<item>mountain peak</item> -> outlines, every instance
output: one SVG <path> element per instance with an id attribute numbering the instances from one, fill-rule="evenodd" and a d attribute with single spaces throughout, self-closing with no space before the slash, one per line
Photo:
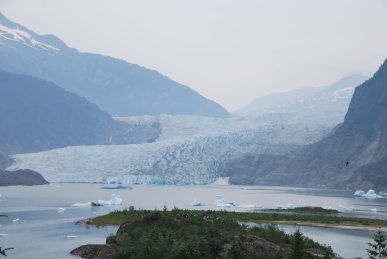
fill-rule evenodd
<path id="1" fill-rule="evenodd" d="M 18 44 L 22 44 L 27 47 L 34 49 L 38 51 L 43 51 L 50 52 L 50 54 L 57 53 L 60 51 L 60 45 L 66 45 L 53 35 L 45 35 L 41 36 L 20 25 L 9 20 L 3 15 L 0 12 L 0 44 L 6 46 L 13 48 L 18 48 L 22 47 Z M 51 42 L 52 43 L 47 43 L 47 40 Z"/>
<path id="2" fill-rule="evenodd" d="M 180 114 L 187 114 L 214 117 L 228 117 L 229 113 L 218 104 L 202 96 L 190 88 L 180 84 L 155 71 L 131 64 L 123 60 L 97 54 L 81 53 L 69 47 L 59 39 L 52 35 L 39 35 L 24 27 L 10 21 L 1 14 L 0 19 L 0 69 L 13 73 L 34 76 L 54 83 L 89 100 L 111 115 L 120 117 L 141 115 Z"/>

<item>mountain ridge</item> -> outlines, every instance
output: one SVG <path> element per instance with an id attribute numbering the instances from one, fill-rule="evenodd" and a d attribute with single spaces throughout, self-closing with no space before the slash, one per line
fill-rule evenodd
<path id="1" fill-rule="evenodd" d="M 82 53 L 73 48 L 69 48 L 63 41 L 52 35 L 39 35 L 22 26 L 8 20 L 4 15 L 0 14 L 0 65 L 0 69 L 13 73 L 31 75 L 54 83 L 68 90 L 86 98 L 97 105 L 112 116 L 128 116 L 170 114 L 188 114 L 215 117 L 229 117 L 229 113 L 217 103 L 202 96 L 190 88 L 174 81 L 154 70 L 147 69 L 138 65 L 132 64 L 122 60 L 98 54 Z"/>
<path id="2" fill-rule="evenodd" d="M 115 120 L 96 105 L 52 83 L 30 76 L 13 74 L 0 70 L 0 126 L 0 150 L 7 154 L 37 152 L 54 148 L 78 145 L 115 144 L 125 144 L 151 142 L 155 141 L 160 134 L 161 130 L 158 124 L 136 125 Z"/>
<path id="3" fill-rule="evenodd" d="M 287 184 L 298 186 L 319 187 L 343 187 L 354 189 L 364 187 L 359 179 L 366 181 L 369 188 L 381 187 L 386 191 L 387 173 L 385 163 L 387 158 L 387 61 L 386 59 L 377 72 L 369 79 L 356 88 L 343 123 L 338 125 L 328 136 L 317 142 L 306 147 L 300 152 L 291 157 L 276 169 L 261 178 L 259 182 Z"/>

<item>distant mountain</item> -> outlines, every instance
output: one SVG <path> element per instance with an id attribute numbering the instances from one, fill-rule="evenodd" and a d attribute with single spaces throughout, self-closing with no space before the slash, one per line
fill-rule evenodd
<path id="1" fill-rule="evenodd" d="M 387 59 L 372 78 L 368 80 L 356 88 L 343 123 L 335 128 L 329 135 L 322 140 L 308 146 L 298 153 L 290 157 L 283 163 L 275 169 L 270 171 L 267 175 L 257 179 L 260 183 L 316 187 L 342 187 L 354 189 L 361 188 L 371 188 L 387 190 L 387 65 Z M 263 168 L 257 167 L 257 171 L 263 172 Z"/>
<path id="2" fill-rule="evenodd" d="M 62 41 L 53 35 L 39 35 L 18 24 L 11 22 L 0 13 L 0 69 L 14 73 L 31 75 L 54 83 L 68 90 L 86 98 L 97 105 L 112 116 L 154 115 L 165 114 L 188 114 L 215 117 L 228 117 L 229 113 L 218 104 L 205 98 L 188 87 L 175 82 L 159 73 L 122 60 L 96 54 L 80 53 L 76 49 L 70 48 Z"/>
<path id="3" fill-rule="evenodd" d="M 7 167 L 12 164 L 12 159 L 8 156 L 4 154 L 1 151 L 0 153 L 0 170 L 2 170 L 6 168 Z"/>
<path id="4" fill-rule="evenodd" d="M 355 87 L 367 80 L 367 77 L 360 75 L 351 75 L 340 80 L 328 86 L 322 87 L 307 87 L 301 88 L 287 92 L 268 95 L 256 99 L 243 108 L 234 113 L 240 115 L 253 114 L 263 114 L 296 112 L 313 113 L 314 115 L 331 113 L 340 115 L 346 113 Z"/>
<path id="5" fill-rule="evenodd" d="M 43 80 L 29 76 L 13 74 L 0 70 L 0 150 L 6 154 L 36 152 L 55 148 L 78 145 L 117 144 L 122 144 L 152 142 L 156 140 L 161 132 L 159 124 L 137 125 L 117 121 L 84 98 L 71 93 L 56 85 Z"/>

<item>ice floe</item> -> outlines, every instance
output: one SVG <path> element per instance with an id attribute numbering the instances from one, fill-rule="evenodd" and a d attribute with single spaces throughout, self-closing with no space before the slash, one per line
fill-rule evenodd
<path id="1" fill-rule="evenodd" d="M 293 204 L 290 204 L 290 203 L 286 205 L 277 205 L 277 209 L 293 209 L 294 208 Z"/>
<path id="2" fill-rule="evenodd" d="M 189 204 L 192 206 L 205 206 L 205 204 L 201 202 L 200 202 L 195 199 L 194 201 Z"/>
<path id="3" fill-rule="evenodd" d="M 235 206 L 235 201 L 228 201 L 221 195 L 216 195 L 215 200 L 213 204 L 219 207 L 231 207 Z"/>
<path id="4" fill-rule="evenodd" d="M 373 189 L 371 189 L 366 193 L 362 190 L 358 190 L 354 193 L 354 197 L 369 198 L 380 198 L 387 197 L 387 195 L 386 193 L 383 192 L 379 192 L 379 196 Z M 385 194 L 386 194 L 386 196 L 384 196 Z"/>
<path id="5" fill-rule="evenodd" d="M 57 213 L 64 213 L 66 209 L 64 208 L 58 208 L 57 211 Z"/>
<path id="6" fill-rule="evenodd" d="M 79 207 L 96 206 L 113 205 L 122 205 L 122 200 L 121 196 L 116 194 L 112 194 L 112 196 L 111 200 L 105 200 L 91 201 L 84 203 L 76 203 L 71 206 L 75 207 Z"/>

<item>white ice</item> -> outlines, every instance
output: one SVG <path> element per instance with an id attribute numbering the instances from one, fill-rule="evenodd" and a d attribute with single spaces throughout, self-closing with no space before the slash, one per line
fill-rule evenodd
<path id="1" fill-rule="evenodd" d="M 290 203 L 286 205 L 277 205 L 277 209 L 290 209 L 294 208 L 293 204 L 290 204 Z"/>
<path id="2" fill-rule="evenodd" d="M 122 205 L 122 200 L 121 196 L 116 194 L 112 194 L 112 199 L 110 200 L 98 200 L 97 202 L 93 202 L 96 204 L 101 205 Z M 77 203 L 71 205 L 74 207 L 83 207 L 92 206 L 92 202 L 90 200 L 89 202 L 83 203 Z"/>
<path id="3" fill-rule="evenodd" d="M 195 199 L 190 205 L 193 206 L 205 206 L 205 204 L 201 202 L 200 202 Z"/>
<path id="4" fill-rule="evenodd" d="M 216 195 L 215 200 L 213 204 L 219 207 L 231 207 L 235 206 L 235 201 L 228 201 L 221 195 Z"/>

